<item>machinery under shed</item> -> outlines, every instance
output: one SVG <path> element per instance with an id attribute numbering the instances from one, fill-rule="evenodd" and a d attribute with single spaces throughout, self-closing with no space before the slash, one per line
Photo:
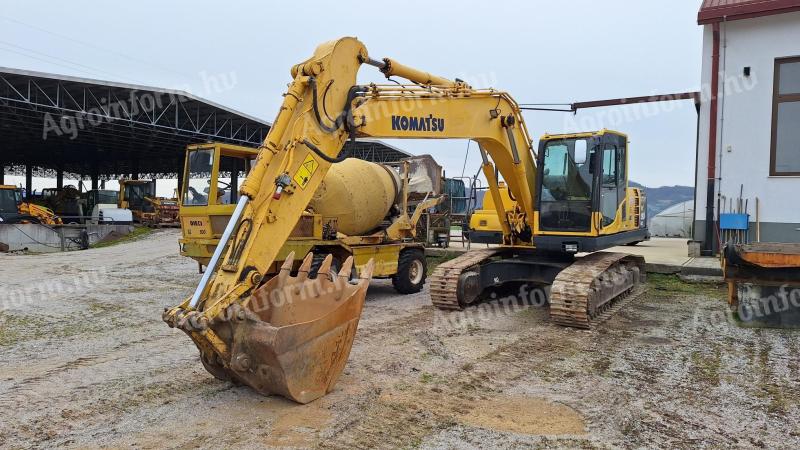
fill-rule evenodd
<path id="1" fill-rule="evenodd" d="M 99 181 L 122 178 L 143 179 L 179 178 L 183 168 L 184 150 L 188 144 L 209 141 L 224 142 L 253 147 L 261 145 L 270 128 L 270 123 L 182 91 L 157 88 L 0 67 L 0 166 L 0 185 L 6 173 L 26 177 L 26 189 L 29 196 L 33 175 L 56 178 L 58 188 L 62 187 L 64 178 L 92 180 L 92 189 L 98 189 Z M 394 162 L 412 155 L 376 140 L 364 140 L 346 144 L 345 155 L 377 162 Z"/>

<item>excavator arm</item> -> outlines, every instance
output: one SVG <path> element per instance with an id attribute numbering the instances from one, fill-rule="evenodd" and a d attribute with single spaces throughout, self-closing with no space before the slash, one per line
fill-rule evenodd
<path id="1" fill-rule="evenodd" d="M 534 203 L 535 167 L 531 142 L 517 104 L 507 94 L 492 90 L 475 90 L 461 81 L 452 81 L 404 66 L 388 59 L 378 62 L 370 58 L 364 45 L 355 38 L 344 38 L 320 45 L 311 58 L 291 68 L 292 78 L 277 116 L 248 177 L 240 189 L 240 200 L 193 296 L 163 314 L 165 322 L 186 332 L 200 349 L 202 363 L 214 376 L 245 383 L 262 393 L 277 393 L 304 403 L 329 392 L 344 367 L 358 323 L 371 270 L 364 270 L 358 285 L 346 282 L 352 262 L 346 262 L 338 280 L 307 279 L 311 260 L 307 257 L 295 278 L 291 272 L 291 256 L 279 275 L 267 281 L 264 276 L 324 177 L 349 137 L 361 136 L 407 138 L 473 139 L 479 144 L 483 158 L 483 169 L 502 220 L 506 242 L 530 245 Z M 403 77 L 415 84 L 407 86 L 356 85 L 356 74 L 363 63 L 379 67 L 387 77 Z M 509 218 L 503 210 L 494 168 L 502 174 L 520 206 L 521 213 Z"/>

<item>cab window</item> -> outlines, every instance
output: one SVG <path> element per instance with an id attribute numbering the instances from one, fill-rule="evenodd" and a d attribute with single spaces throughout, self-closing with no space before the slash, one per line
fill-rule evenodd
<path id="1" fill-rule="evenodd" d="M 203 206 L 208 205 L 208 198 L 210 191 L 211 175 L 214 159 L 214 149 L 201 149 L 191 151 L 189 155 L 186 175 L 184 184 L 183 205 L 190 206 Z"/>
<path id="2" fill-rule="evenodd" d="M 610 146 L 605 148 L 603 154 L 603 184 L 616 186 L 617 182 L 618 166 L 617 150 L 616 146 Z"/>

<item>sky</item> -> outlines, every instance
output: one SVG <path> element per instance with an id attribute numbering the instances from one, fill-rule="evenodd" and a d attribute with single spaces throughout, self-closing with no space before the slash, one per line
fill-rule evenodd
<path id="1" fill-rule="evenodd" d="M 226 2 L 200 0 L 113 2 L 74 0 L 69 2 L 0 0 L 0 66 L 184 90 L 264 120 L 273 121 L 290 77 L 289 67 L 309 57 L 318 43 L 344 36 L 358 36 L 374 59 L 388 57 L 441 76 L 464 79 L 477 88 L 494 88 L 507 91 L 520 103 L 561 103 L 692 91 L 700 88 L 702 30 L 696 21 L 700 0 L 561 0 L 508 0 L 500 2 L 461 0 L 457 2 L 316 0 L 281 2 L 234 0 Z M 697 114 L 690 100 L 670 104 L 593 109 L 574 114 L 549 112 L 525 112 L 525 121 L 535 141 L 543 134 L 610 128 L 627 133 L 630 139 L 630 178 L 648 186 L 694 185 Z M 415 154 L 432 154 L 450 176 L 473 175 L 479 168 L 480 158 L 474 143 L 466 155 L 467 141 L 412 140 L 386 141 Z M 386 81 L 376 70 L 365 65 L 359 75 L 359 82 Z"/>

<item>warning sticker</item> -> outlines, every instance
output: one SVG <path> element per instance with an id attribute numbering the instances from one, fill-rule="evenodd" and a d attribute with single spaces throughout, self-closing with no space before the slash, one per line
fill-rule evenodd
<path id="1" fill-rule="evenodd" d="M 319 166 L 319 164 L 310 153 L 305 159 L 302 165 L 298 169 L 293 178 L 294 182 L 300 187 L 304 189 L 316 171 Z"/>

